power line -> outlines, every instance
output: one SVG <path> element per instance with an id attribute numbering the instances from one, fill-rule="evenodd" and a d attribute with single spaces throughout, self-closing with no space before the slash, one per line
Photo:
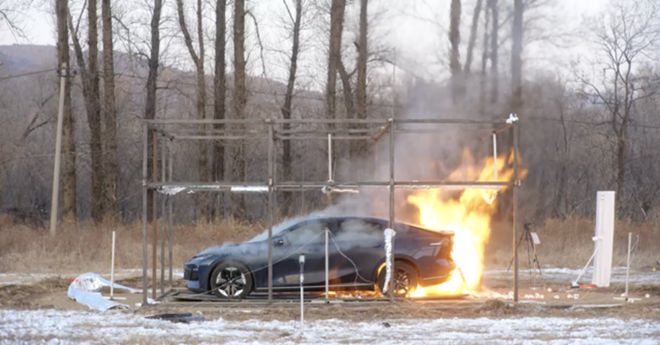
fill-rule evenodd
<path id="1" fill-rule="evenodd" d="M 6 76 L 4 77 L 0 77 L 0 81 L 3 81 L 18 78 L 35 75 L 41 74 L 54 71 L 58 70 L 54 68 L 53 68 L 49 68 L 51 69 L 32 71 L 19 74 Z"/>

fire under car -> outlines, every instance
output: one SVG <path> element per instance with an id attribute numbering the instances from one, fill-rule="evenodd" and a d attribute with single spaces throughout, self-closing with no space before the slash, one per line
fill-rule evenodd
<path id="1" fill-rule="evenodd" d="M 300 279 L 299 255 L 304 253 L 304 285 L 306 290 L 321 291 L 325 289 L 326 273 L 326 247 L 328 259 L 328 284 L 332 291 L 360 290 L 383 291 L 386 255 L 384 247 L 384 231 L 388 226 L 388 220 L 368 217 L 316 217 L 287 221 L 272 228 L 272 287 L 275 292 L 293 291 L 299 289 Z M 197 293 L 212 293 L 221 298 L 241 299 L 253 292 L 263 292 L 268 290 L 268 234 L 267 230 L 247 242 L 211 247 L 197 254 L 184 265 L 184 278 L 189 289 Z M 397 223 L 393 228 L 396 232 L 392 254 L 395 259 L 392 294 L 402 298 L 413 292 L 417 286 L 426 286 L 438 284 L 448 280 L 455 265 L 451 259 L 453 232 L 434 231 L 410 224 Z"/>

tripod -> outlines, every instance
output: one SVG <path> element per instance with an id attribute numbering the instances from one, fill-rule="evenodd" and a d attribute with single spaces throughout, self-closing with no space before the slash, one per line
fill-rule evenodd
<path id="1" fill-rule="evenodd" d="M 516 251 L 519 252 L 520 247 L 523 242 L 527 243 L 525 246 L 527 250 L 528 266 L 530 269 L 530 276 L 532 280 L 532 285 L 534 285 L 534 268 L 538 269 L 539 278 L 540 276 L 542 280 L 542 270 L 540 264 L 536 251 L 536 244 L 532 235 L 531 229 L 532 225 L 531 223 L 525 223 L 524 226 L 524 232 L 521 234 L 516 246 Z M 513 263 L 513 259 L 512 257 L 506 271 L 509 271 Z"/>

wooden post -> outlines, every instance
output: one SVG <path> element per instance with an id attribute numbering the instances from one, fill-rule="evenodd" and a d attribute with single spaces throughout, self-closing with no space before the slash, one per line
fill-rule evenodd
<path id="1" fill-rule="evenodd" d="M 53 174 L 50 219 L 50 235 L 53 236 L 56 234 L 57 217 L 58 213 L 59 191 L 59 182 L 61 158 L 61 150 L 64 104 L 66 81 L 68 68 L 66 63 L 62 63 L 60 74 L 60 90 L 57 121 L 55 150 Z"/>

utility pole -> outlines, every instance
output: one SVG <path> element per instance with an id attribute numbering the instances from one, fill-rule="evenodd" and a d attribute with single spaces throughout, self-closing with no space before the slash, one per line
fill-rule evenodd
<path id="1" fill-rule="evenodd" d="M 55 152 L 54 161 L 51 204 L 50 219 L 50 235 L 53 236 L 56 234 L 57 217 L 58 212 L 59 190 L 60 163 L 61 161 L 61 146 L 62 138 L 63 116 L 64 104 L 66 81 L 68 68 L 67 63 L 62 63 L 60 74 L 60 89 L 56 135 Z"/>

